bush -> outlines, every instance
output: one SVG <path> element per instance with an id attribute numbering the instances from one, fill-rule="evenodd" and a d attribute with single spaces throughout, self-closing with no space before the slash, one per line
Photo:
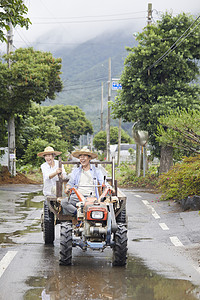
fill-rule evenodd
<path id="1" fill-rule="evenodd" d="M 137 177 L 136 174 L 135 166 L 136 165 L 125 162 L 126 163 L 121 163 L 119 167 L 117 168 L 116 169 L 116 178 L 118 182 L 118 185 L 123 187 L 127 186 L 131 187 L 133 186 L 138 187 L 153 188 L 157 188 L 158 184 L 158 179 L 157 170 L 155 167 L 148 170 L 145 177 L 141 176 L 142 177 Z"/>
<path id="2" fill-rule="evenodd" d="M 162 200 L 166 200 L 170 199 L 179 200 L 183 199 L 186 197 L 194 195 L 200 195 L 200 155 L 193 157 L 188 157 L 190 158 L 184 157 L 182 162 L 176 164 L 171 170 L 164 174 L 160 176 L 159 180 L 160 190 L 163 194 L 161 198 Z"/>

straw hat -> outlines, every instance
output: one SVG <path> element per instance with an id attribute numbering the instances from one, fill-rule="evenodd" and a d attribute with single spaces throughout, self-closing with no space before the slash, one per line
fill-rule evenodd
<path id="1" fill-rule="evenodd" d="M 56 156 L 61 154 L 63 152 L 54 151 L 53 147 L 48 146 L 48 147 L 45 148 L 44 151 L 37 154 L 39 157 L 43 157 L 48 154 L 54 154 Z"/>
<path id="2" fill-rule="evenodd" d="M 87 155 L 91 157 L 91 159 L 97 158 L 99 156 L 88 149 L 86 148 L 82 148 L 82 149 L 74 151 L 73 153 L 72 151 L 72 156 L 77 157 L 75 158 L 79 158 L 80 155 Z"/>

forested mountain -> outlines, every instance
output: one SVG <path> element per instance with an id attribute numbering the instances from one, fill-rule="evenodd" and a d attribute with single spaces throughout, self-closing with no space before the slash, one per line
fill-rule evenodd
<path id="1" fill-rule="evenodd" d="M 111 56 L 111 78 L 119 78 L 124 66 L 124 60 L 128 53 L 125 48 L 137 44 L 133 35 L 124 31 L 118 31 L 114 32 L 105 33 L 77 46 L 72 48 L 63 47 L 58 49 L 53 52 L 54 56 L 62 58 L 62 77 L 64 85 L 63 91 L 57 96 L 56 100 L 50 102 L 47 100 L 44 105 L 64 104 L 65 105 L 76 105 L 83 109 L 87 116 L 93 123 L 94 128 L 96 132 L 100 130 L 100 118 L 101 96 L 101 87 L 102 81 L 104 86 L 104 125 L 106 120 L 106 112 L 108 93 L 108 61 Z M 116 91 L 112 91 L 112 99 L 117 95 Z"/>

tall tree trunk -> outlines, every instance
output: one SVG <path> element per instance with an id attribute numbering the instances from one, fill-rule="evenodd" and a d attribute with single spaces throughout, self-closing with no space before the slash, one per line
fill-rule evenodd
<path id="1" fill-rule="evenodd" d="M 9 171 L 11 174 L 11 176 L 16 176 L 16 157 L 15 140 L 15 122 L 14 115 L 11 115 L 8 121 L 8 163 Z"/>
<path id="2" fill-rule="evenodd" d="M 161 150 L 160 167 L 159 174 L 165 173 L 169 171 L 169 170 L 173 165 L 173 147 L 169 146 L 163 146 L 162 145 Z"/>

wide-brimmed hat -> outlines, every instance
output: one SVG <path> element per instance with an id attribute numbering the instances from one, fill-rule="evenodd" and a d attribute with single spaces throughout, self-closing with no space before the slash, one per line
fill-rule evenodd
<path id="1" fill-rule="evenodd" d="M 97 158 L 99 156 L 95 153 L 94 153 L 88 149 L 87 148 L 83 148 L 79 150 L 74 150 L 76 151 L 72 152 L 72 156 L 77 157 L 75 158 L 79 158 L 80 155 L 87 155 L 91 157 L 91 159 Z"/>
<path id="2" fill-rule="evenodd" d="M 37 154 L 39 157 L 42 157 L 48 154 L 52 154 L 56 156 L 61 154 L 63 152 L 54 151 L 54 148 L 49 146 L 45 148 L 44 151 Z"/>

